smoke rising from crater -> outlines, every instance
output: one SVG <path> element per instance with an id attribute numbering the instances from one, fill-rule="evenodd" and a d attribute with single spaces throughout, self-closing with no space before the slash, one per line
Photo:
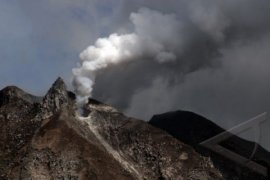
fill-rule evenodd
<path id="1" fill-rule="evenodd" d="M 98 71 L 108 68 L 109 66 L 131 61 L 153 60 L 160 64 L 170 62 L 176 61 L 179 54 L 181 54 L 185 39 L 182 32 L 182 24 L 176 17 L 174 14 L 164 14 L 160 12 L 146 8 L 142 8 L 136 13 L 130 13 L 130 20 L 134 27 L 134 32 L 123 34 L 112 33 L 109 37 L 103 38 L 99 38 L 94 45 L 87 47 L 80 55 L 81 61 L 77 68 L 73 68 L 73 74 L 74 76 L 73 83 L 75 90 L 79 97 L 79 101 L 85 101 L 92 93 Z"/>
<path id="2" fill-rule="evenodd" d="M 74 79 L 73 83 L 76 90 L 83 98 L 91 94 L 95 98 L 112 105 L 132 116 L 147 120 L 154 114 L 179 109 L 184 109 L 194 111 L 212 119 L 221 125 L 229 127 L 265 111 L 269 112 L 269 91 L 270 87 L 267 82 L 270 76 L 269 69 L 270 25 L 269 21 L 270 15 L 270 1 L 241 0 L 237 1 L 207 0 L 202 1 L 196 0 L 170 0 L 166 1 L 160 0 L 151 1 L 132 0 L 128 1 L 121 1 L 118 11 L 113 18 L 109 18 L 110 25 L 107 31 L 115 34 L 103 39 L 101 43 L 109 42 L 110 47 L 123 48 L 111 57 L 115 57 L 118 64 L 109 60 L 106 67 L 98 63 L 99 70 L 91 71 L 86 68 L 88 63 L 99 62 L 94 59 L 90 59 L 85 50 L 85 58 L 74 71 Z M 120 39 L 125 39 L 128 45 L 121 44 L 113 45 Z M 96 43 L 92 47 L 95 51 L 103 48 Z M 136 40 L 137 46 L 128 41 L 131 37 Z M 133 53 L 131 57 L 124 53 L 125 49 Z M 116 54 L 121 55 L 120 61 Z"/>

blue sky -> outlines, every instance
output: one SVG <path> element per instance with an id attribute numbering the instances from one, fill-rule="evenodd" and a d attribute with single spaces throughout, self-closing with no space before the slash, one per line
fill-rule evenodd
<path id="1" fill-rule="evenodd" d="M 0 88 L 10 85 L 15 85 L 20 87 L 37 95 L 41 95 L 45 93 L 55 79 L 59 76 L 63 77 L 68 85 L 70 83 L 71 75 L 71 69 L 75 66 L 78 61 L 78 54 L 86 47 L 93 42 L 100 35 L 106 36 L 109 32 L 107 27 L 110 21 L 106 20 L 112 16 L 113 12 L 111 3 L 104 3 L 100 1 L 75 1 L 77 2 L 60 0 L 61 1 L 26 0 L 22 1 L 18 0 L 0 0 L 0 70 Z"/>

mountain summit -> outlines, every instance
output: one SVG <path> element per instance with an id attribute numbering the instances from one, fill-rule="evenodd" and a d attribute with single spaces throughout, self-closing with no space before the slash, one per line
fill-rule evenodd
<path id="1" fill-rule="evenodd" d="M 127 117 L 116 109 L 110 106 L 92 99 L 80 109 L 77 108 L 75 95 L 71 92 L 67 91 L 65 83 L 59 77 L 44 97 L 38 97 L 31 95 L 16 87 L 7 87 L 0 91 L 0 179 L 32 179 L 36 180 L 49 179 L 78 179 L 82 180 L 87 179 L 114 179 L 118 180 L 125 179 L 159 179 L 212 180 L 223 179 L 218 170 L 214 167 L 210 159 L 202 156 L 195 152 L 193 148 L 179 141 L 164 131 L 154 127 L 143 121 Z"/>

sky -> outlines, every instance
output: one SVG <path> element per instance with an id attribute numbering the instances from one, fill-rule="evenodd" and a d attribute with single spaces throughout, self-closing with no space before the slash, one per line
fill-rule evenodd
<path id="1" fill-rule="evenodd" d="M 151 0 L 147 1 L 139 0 L 26 0 L 0 0 L 0 88 L 10 85 L 15 85 L 35 95 L 44 95 L 56 78 L 60 76 L 64 79 L 70 90 L 75 89 L 72 85 L 73 74 L 71 70 L 75 67 L 80 67 L 80 53 L 90 46 L 95 46 L 97 39 L 104 38 L 109 39 L 110 34 L 116 33 L 120 36 L 128 34 L 136 34 L 136 37 L 149 37 L 151 43 L 159 44 L 162 52 L 171 53 L 175 57 L 172 61 L 160 62 L 153 54 L 148 51 L 147 41 L 136 46 L 146 51 L 135 55 L 128 60 L 112 64 L 96 72 L 92 97 L 112 105 L 131 116 L 146 120 L 150 119 L 151 115 L 179 109 L 193 111 L 206 117 L 225 128 L 229 128 L 264 112 L 270 113 L 270 86 L 269 82 L 270 72 L 270 22 L 270 2 L 266 0 L 226 0 Z M 261 144 L 270 150 L 270 119 L 262 125 L 262 137 Z"/>

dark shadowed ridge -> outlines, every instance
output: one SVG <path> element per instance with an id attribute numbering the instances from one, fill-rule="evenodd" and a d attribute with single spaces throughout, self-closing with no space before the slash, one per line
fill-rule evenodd
<path id="1" fill-rule="evenodd" d="M 215 166 L 219 169 L 225 178 L 225 179 L 254 180 L 264 179 L 265 180 L 270 178 L 269 176 L 267 177 L 262 176 L 236 163 L 201 146 L 200 143 L 223 132 L 225 130 L 220 127 L 211 121 L 199 115 L 192 112 L 184 111 L 175 111 L 158 115 L 154 115 L 149 122 L 152 125 L 159 128 L 164 130 L 169 133 L 182 142 L 192 146 L 195 150 L 205 156 L 211 157 L 213 161 Z M 236 136 L 232 136 L 232 137 L 225 141 L 221 143 L 221 145 L 247 158 L 249 158 L 252 153 L 255 143 L 250 141 L 245 140 Z M 259 146 L 252 160 L 253 160 L 264 166 L 266 166 L 269 171 L 270 161 L 270 153 L 260 146 Z"/>

